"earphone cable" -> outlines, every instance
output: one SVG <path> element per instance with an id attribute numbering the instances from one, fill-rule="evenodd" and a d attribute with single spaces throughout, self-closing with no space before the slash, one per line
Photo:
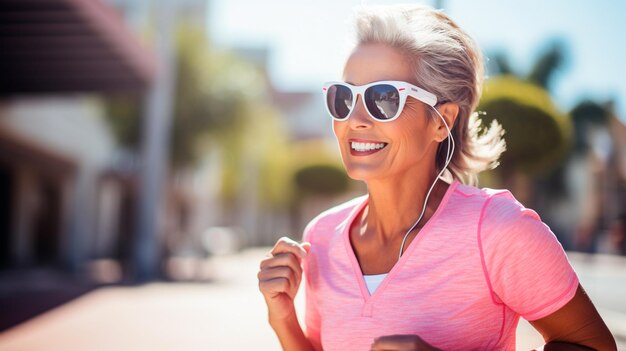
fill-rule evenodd
<path id="1" fill-rule="evenodd" d="M 439 113 L 437 109 L 433 107 L 433 109 L 441 118 L 448 132 L 448 136 L 449 140 L 448 145 L 446 156 L 446 162 L 444 166 L 435 179 L 426 195 L 421 213 L 417 220 L 409 229 L 404 236 L 401 245 L 399 253 L 398 259 L 399 261 L 402 256 L 406 240 L 408 236 L 415 228 L 421 220 L 425 212 L 425 211 L 429 197 L 435 185 L 446 169 L 452 158 L 455 146 L 454 140 L 452 136 L 451 132 L 443 116 Z"/>

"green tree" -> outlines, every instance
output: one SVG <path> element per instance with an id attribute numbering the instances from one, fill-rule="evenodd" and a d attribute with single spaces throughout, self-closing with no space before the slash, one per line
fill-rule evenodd
<path id="1" fill-rule="evenodd" d="M 493 119 L 497 119 L 502 125 L 505 131 L 505 138 L 507 145 L 507 150 L 502 156 L 499 168 L 503 176 L 507 176 L 517 172 L 533 177 L 545 174 L 561 162 L 566 154 L 571 142 L 571 126 L 568 117 L 555 107 L 549 94 L 544 89 L 513 76 L 502 76 L 491 79 L 486 83 L 483 95 L 478 109 L 487 113 L 481 115 L 484 125 L 489 125 Z"/>
<path id="2" fill-rule="evenodd" d="M 565 54 L 565 46 L 560 40 L 556 40 L 548 45 L 547 49 L 535 62 L 531 70 L 527 76 L 527 80 L 547 90 L 550 90 L 550 86 L 554 76 L 564 64 L 566 55 Z"/>
<path id="3" fill-rule="evenodd" d="M 248 105 L 256 103 L 256 99 L 264 90 L 264 83 L 259 73 L 249 64 L 229 53 L 212 49 L 203 29 L 182 25 L 177 29 L 177 67 L 174 112 L 174 120 L 171 137 L 171 159 L 174 167 L 183 167 L 195 164 L 203 152 L 203 140 L 239 127 L 249 109 Z"/>
<path id="4" fill-rule="evenodd" d="M 493 77 L 485 83 L 483 95 L 478 109 L 487 113 L 479 115 L 486 126 L 495 118 L 503 125 L 507 150 L 502 156 L 501 165 L 494 171 L 481 176 L 481 180 L 486 180 L 493 186 L 504 186 L 512 189 L 519 196 L 527 196 L 528 202 L 535 198 L 535 187 L 546 188 L 541 184 L 562 184 L 562 166 L 572 144 L 573 129 L 569 117 L 557 109 L 549 95 L 549 89 L 555 75 L 565 63 L 565 56 L 566 45 L 559 39 L 551 41 L 532 65 L 527 75 L 514 72 L 506 55 L 499 51 L 490 56 L 488 70 Z M 562 187 L 549 186 L 548 191 L 563 191 Z"/>
<path id="5" fill-rule="evenodd" d="M 334 144 L 329 145 L 326 141 L 309 141 L 296 144 L 292 149 L 293 185 L 297 192 L 295 201 L 300 201 L 305 198 L 312 195 L 334 196 L 346 192 L 350 186 L 350 182 L 336 153 L 336 148 Z"/>
<path id="6" fill-rule="evenodd" d="M 547 44 L 545 49 L 533 63 L 528 74 L 524 74 L 517 72 L 513 69 L 508 56 L 503 51 L 496 51 L 490 54 L 487 67 L 490 76 L 510 75 L 514 75 L 523 80 L 530 82 L 550 91 L 550 85 L 553 80 L 555 75 L 561 70 L 566 61 L 566 54 L 567 46 L 561 39 L 554 39 Z"/>
<path id="7" fill-rule="evenodd" d="M 301 231 L 309 218 L 305 218 L 303 210 L 310 201 L 320 197 L 332 197 L 344 193 L 357 184 L 350 180 L 346 174 L 337 152 L 335 143 L 319 140 L 311 140 L 292 144 L 291 150 L 291 185 L 294 190 L 290 206 L 291 220 L 297 233 Z"/>
<path id="8" fill-rule="evenodd" d="M 514 74 L 514 72 L 509 61 L 508 56 L 503 52 L 499 51 L 493 53 L 489 55 L 489 59 L 487 62 L 488 67 L 487 68 L 490 74 L 494 76 L 499 75 L 507 75 Z"/>
<path id="9" fill-rule="evenodd" d="M 265 90 L 263 77 L 254 67 L 230 53 L 213 49 L 202 29 L 183 24 L 177 28 L 175 45 L 176 55 L 174 107 L 170 141 L 170 165 L 175 169 L 190 167 L 197 163 L 206 145 L 204 141 L 230 129 L 237 128 L 248 109 L 248 104 L 254 104 Z M 143 114 L 143 97 L 138 95 L 109 97 L 106 102 L 107 117 L 111 130 L 120 144 L 134 150 L 138 149 L 140 138 L 140 125 Z"/>

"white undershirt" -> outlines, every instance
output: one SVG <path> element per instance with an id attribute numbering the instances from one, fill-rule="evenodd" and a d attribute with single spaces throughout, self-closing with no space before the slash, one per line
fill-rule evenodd
<path id="1" fill-rule="evenodd" d="M 363 275 L 365 283 L 370 295 L 374 295 L 373 294 L 376 290 L 380 284 L 385 278 L 388 274 L 389 273 L 383 273 L 385 274 L 369 275 Z"/>
<path id="2" fill-rule="evenodd" d="M 363 275 L 364 280 L 367 288 L 370 295 L 372 295 L 388 274 L 387 272 L 382 274 L 370 275 Z M 446 169 L 440 178 L 444 181 L 450 184 L 452 183 L 453 179 L 452 175 L 450 171 Z"/>

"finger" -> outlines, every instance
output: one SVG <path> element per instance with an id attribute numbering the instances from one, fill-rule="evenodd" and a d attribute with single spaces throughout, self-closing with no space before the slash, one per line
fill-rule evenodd
<path id="1" fill-rule="evenodd" d="M 275 258 L 262 261 L 262 269 L 258 272 L 257 276 L 260 280 L 273 278 L 279 276 L 290 278 L 290 287 L 292 288 L 291 293 L 295 294 L 299 288 L 302 278 L 302 269 L 298 261 L 293 254 L 289 253 L 285 254 L 280 254 Z M 281 268 L 279 271 L 272 268 Z"/>
<path id="2" fill-rule="evenodd" d="M 286 237 L 281 237 L 277 242 L 271 252 L 272 255 L 275 255 L 279 253 L 285 253 L 290 252 L 302 259 L 307 256 L 307 252 L 302 246 L 302 245 L 291 239 Z"/>
<path id="3" fill-rule="evenodd" d="M 286 237 L 282 237 L 278 241 L 274 247 L 271 252 L 272 255 L 279 253 L 291 252 L 299 258 L 302 259 L 307 256 L 307 251 L 303 248 L 301 244 L 291 239 Z"/>
<path id="4" fill-rule="evenodd" d="M 290 284 L 287 278 L 273 278 L 275 279 L 263 280 L 259 280 L 259 288 L 261 292 L 265 295 L 275 296 L 279 294 L 284 293 L 290 296 L 289 289 Z"/>
<path id="5" fill-rule="evenodd" d="M 280 267 L 275 267 L 266 269 L 259 272 L 258 275 L 259 281 L 268 281 L 274 279 L 282 278 L 286 278 L 289 282 L 290 288 L 297 288 L 297 284 L 298 280 L 294 273 L 291 269 L 287 267 L 282 266 Z"/>
<path id="6" fill-rule="evenodd" d="M 273 257 L 262 260 L 260 264 L 260 270 L 273 267 L 283 266 L 287 266 L 294 270 L 297 275 L 302 275 L 302 268 L 297 258 L 291 253 L 280 253 Z"/>

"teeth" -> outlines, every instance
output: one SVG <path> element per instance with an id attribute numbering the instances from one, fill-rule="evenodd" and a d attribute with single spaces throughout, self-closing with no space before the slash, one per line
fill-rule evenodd
<path id="1" fill-rule="evenodd" d="M 384 143 L 369 143 L 351 142 L 351 148 L 357 151 L 361 152 L 374 150 L 379 149 L 381 149 L 387 145 Z"/>

